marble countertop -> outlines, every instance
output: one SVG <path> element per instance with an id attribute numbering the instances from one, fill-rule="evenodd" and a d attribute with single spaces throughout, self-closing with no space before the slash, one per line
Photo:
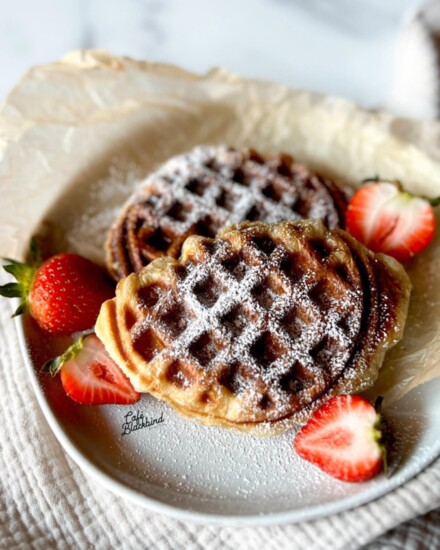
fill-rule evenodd
<path id="1" fill-rule="evenodd" d="M 275 80 L 292 86 L 312 89 L 349 98 L 369 107 L 380 107 L 411 116 L 432 116 L 432 98 L 426 96 L 426 83 L 422 78 L 423 89 L 412 79 L 407 79 L 412 85 L 400 86 L 402 65 L 411 73 L 410 63 L 420 65 L 417 58 L 406 50 L 406 60 L 399 55 L 402 30 L 420 6 L 422 0 L 331 0 L 242 0 L 238 3 L 231 0 L 112 0 L 41 0 L 37 3 L 30 0 L 17 0 L 4 6 L 0 23 L 0 98 L 4 96 L 30 65 L 53 61 L 76 48 L 106 48 L 117 54 L 173 63 L 198 72 L 204 72 L 214 66 L 223 66 L 244 76 Z"/>

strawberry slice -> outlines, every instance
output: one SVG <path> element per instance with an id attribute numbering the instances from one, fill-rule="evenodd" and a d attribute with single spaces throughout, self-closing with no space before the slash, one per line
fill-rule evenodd
<path id="1" fill-rule="evenodd" d="M 311 462 L 333 477 L 344 481 L 355 482 L 365 481 L 378 473 L 384 465 L 385 453 L 382 443 L 381 417 L 369 402 L 359 396 L 341 395 L 331 399 L 315 411 L 308 423 L 298 432 L 294 441 L 294 447 L 299 456 Z"/>
<path id="2" fill-rule="evenodd" d="M 376 181 L 359 189 L 352 198 L 349 204 L 346 217 L 346 230 L 374 252 L 383 252 L 402 262 L 407 260 L 424 249 L 431 241 L 435 232 L 435 219 L 432 206 L 439 204 L 439 199 L 429 199 L 413 195 L 403 190 L 398 182 Z"/>
<path id="3" fill-rule="evenodd" d="M 138 401 L 141 395 L 133 387 L 129 380 L 107 353 L 104 346 L 95 334 L 91 334 L 86 337 L 82 337 L 70 347 L 63 355 L 47 362 L 42 369 L 54 375 L 60 370 L 62 384 L 68 396 L 76 402 L 85 405 L 116 404 L 132 404 Z"/>

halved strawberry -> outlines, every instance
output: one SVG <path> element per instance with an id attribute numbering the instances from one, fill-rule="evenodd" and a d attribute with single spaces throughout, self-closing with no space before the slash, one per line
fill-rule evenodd
<path id="1" fill-rule="evenodd" d="M 398 182 L 391 182 L 378 180 L 359 189 L 352 198 L 347 209 L 346 222 L 347 231 L 369 248 L 375 252 L 382 252 L 394 257 L 400 261 L 406 261 L 424 249 L 431 241 L 435 232 L 435 219 L 432 206 L 439 204 L 438 199 L 430 199 L 413 195 L 403 190 Z"/>
<path id="2" fill-rule="evenodd" d="M 359 396 L 341 395 L 331 399 L 315 411 L 308 423 L 298 432 L 294 441 L 294 447 L 299 456 L 311 462 L 333 477 L 344 481 L 355 482 L 364 481 L 376 475 L 382 468 L 384 464 L 385 452 L 382 443 L 381 417 L 369 402 Z"/>
<path id="3" fill-rule="evenodd" d="M 68 396 L 78 403 L 85 405 L 116 404 L 132 404 L 138 401 L 141 395 L 133 387 L 129 380 L 107 353 L 104 346 L 95 334 L 91 334 L 86 337 L 82 337 L 76 342 L 61 356 L 46 363 L 43 369 L 53 374 L 60 371 L 62 384 Z"/>

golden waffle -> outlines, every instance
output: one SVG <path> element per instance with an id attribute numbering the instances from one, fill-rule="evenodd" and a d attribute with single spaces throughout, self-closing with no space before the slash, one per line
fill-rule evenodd
<path id="1" fill-rule="evenodd" d="M 385 351 L 402 337 L 411 286 L 403 267 L 392 258 L 371 252 L 342 230 L 329 231 L 318 221 L 304 221 L 274 224 L 246 223 L 223 230 L 216 239 L 194 236 L 184 242 L 180 261 L 167 257 L 157 259 L 137 274 L 132 274 L 119 282 L 115 299 L 104 302 L 95 328 L 111 356 L 124 371 L 138 391 L 147 392 L 165 400 L 180 412 L 209 424 L 273 434 L 306 419 L 315 407 L 334 394 L 359 392 L 372 384 L 381 365 Z"/>
<path id="2" fill-rule="evenodd" d="M 134 271 L 138 272 L 148 263 L 158 257 L 166 255 L 176 258 L 180 255 L 182 244 L 189 235 L 199 235 L 213 237 L 224 226 L 239 223 L 245 220 L 271 222 L 309 218 L 322 220 L 329 228 L 342 227 L 347 203 L 346 196 L 334 183 L 311 172 L 305 166 L 295 163 L 286 154 L 266 158 L 251 150 L 240 151 L 222 146 L 217 147 L 199 146 L 187 154 L 175 157 L 150 176 L 125 207 L 110 231 L 107 241 L 107 265 L 112 276 L 118 280 Z"/>

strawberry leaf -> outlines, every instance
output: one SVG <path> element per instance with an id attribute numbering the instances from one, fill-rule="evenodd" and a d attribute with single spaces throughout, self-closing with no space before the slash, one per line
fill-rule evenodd
<path id="1" fill-rule="evenodd" d="M 61 367 L 61 356 L 58 356 L 45 362 L 41 370 L 50 374 L 54 376 L 57 374 Z"/>
<path id="2" fill-rule="evenodd" d="M 440 197 L 435 198 L 431 199 L 426 197 L 423 197 L 424 199 L 428 201 L 431 206 L 438 206 L 440 203 Z"/>
<path id="3" fill-rule="evenodd" d="M 378 396 L 374 404 L 377 415 L 377 419 L 373 427 L 374 431 L 374 439 L 378 442 L 382 455 L 383 467 L 384 473 L 389 477 L 388 451 L 394 442 L 394 438 L 387 425 L 387 424 L 382 415 L 382 404 L 384 399 L 383 396 Z"/>
<path id="4" fill-rule="evenodd" d="M 57 374 L 65 362 L 75 357 L 83 347 L 83 342 L 86 335 L 83 335 L 75 342 L 61 355 L 45 362 L 41 370 L 50 374 L 54 376 Z"/>
<path id="5" fill-rule="evenodd" d="M 373 436 L 374 440 L 378 443 L 382 457 L 383 470 L 386 475 L 388 472 L 388 468 L 387 445 L 386 437 L 387 431 L 386 426 L 382 417 L 380 414 L 377 414 L 377 419 L 373 427 Z"/>
<path id="6" fill-rule="evenodd" d="M 29 292 L 32 282 L 36 272 L 36 268 L 27 265 L 19 262 L 15 262 L 8 265 L 3 266 L 5 271 L 14 276 L 17 282 L 17 286 L 21 287 L 21 293 L 19 296 L 25 298 Z"/>
<path id="7" fill-rule="evenodd" d="M 0 287 L 0 294 L 1 296 L 9 298 L 20 297 L 22 296 L 21 286 L 17 283 L 8 283 Z"/>
<path id="8" fill-rule="evenodd" d="M 20 298 L 21 302 L 19 306 L 12 316 L 13 317 L 20 315 L 29 311 L 29 293 L 38 268 L 41 263 L 41 256 L 39 248 L 35 239 L 33 238 L 30 243 L 29 260 L 28 264 L 11 259 L 3 259 L 7 263 L 3 266 L 4 270 L 15 278 L 16 282 L 12 283 L 8 283 L 0 287 L 0 296 L 11 298 Z"/>
<path id="9" fill-rule="evenodd" d="M 16 310 L 11 317 L 13 318 L 17 316 L 19 316 L 27 312 L 28 311 L 28 307 L 26 303 L 23 303 L 19 305 L 19 306 Z"/>

